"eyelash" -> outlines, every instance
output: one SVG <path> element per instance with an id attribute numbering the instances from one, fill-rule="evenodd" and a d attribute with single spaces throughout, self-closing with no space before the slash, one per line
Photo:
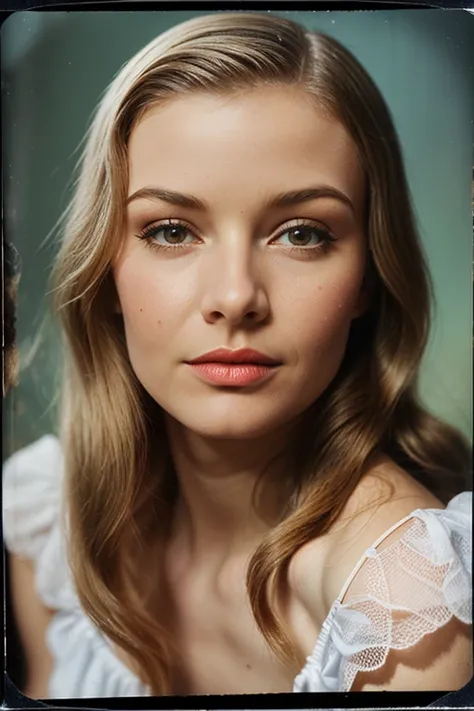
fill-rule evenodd
<path id="1" fill-rule="evenodd" d="M 317 245 L 309 246 L 301 245 L 303 246 L 294 245 L 290 247 L 282 247 L 287 252 L 309 253 L 308 256 L 329 251 L 337 240 L 328 229 L 310 220 L 299 219 L 281 229 L 272 240 L 278 239 L 287 233 L 297 229 L 304 229 L 318 234 L 320 241 Z M 180 227 L 193 233 L 193 228 L 189 224 L 182 220 L 176 219 L 170 219 L 146 226 L 136 237 L 144 241 L 147 247 L 160 251 L 176 250 L 188 248 L 190 244 L 172 244 L 166 245 L 157 243 L 154 238 L 163 228 L 170 227 Z"/>

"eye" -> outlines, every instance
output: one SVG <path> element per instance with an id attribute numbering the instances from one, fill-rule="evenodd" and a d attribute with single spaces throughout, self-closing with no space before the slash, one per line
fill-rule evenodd
<path id="1" fill-rule="evenodd" d="M 201 241 L 196 235 L 192 226 L 181 220 L 169 218 L 147 226 L 138 234 L 134 236 L 143 241 L 146 247 L 170 255 L 186 254 L 190 247 Z"/>
<path id="2" fill-rule="evenodd" d="M 284 247 L 294 248 L 321 249 L 327 247 L 337 240 L 331 234 L 329 230 L 321 226 L 305 223 L 301 223 L 281 230 L 279 234 L 273 241 L 273 243 L 277 241 Z"/>
<path id="3" fill-rule="evenodd" d="M 141 233 L 139 237 L 143 239 L 152 241 L 156 245 L 166 247 L 181 246 L 191 244 L 194 240 L 194 236 L 188 226 L 182 223 L 169 220 L 165 222 L 148 226 Z"/>

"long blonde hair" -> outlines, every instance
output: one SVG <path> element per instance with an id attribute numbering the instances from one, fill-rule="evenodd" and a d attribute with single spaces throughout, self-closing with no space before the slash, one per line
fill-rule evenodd
<path id="1" fill-rule="evenodd" d="M 428 336 L 431 287 L 416 229 L 399 144 L 388 109 L 373 81 L 352 55 L 332 39 L 277 16 L 252 13 L 225 13 L 192 19 L 158 36 L 121 69 L 102 99 L 88 134 L 75 193 L 66 217 L 62 243 L 53 276 L 56 302 L 65 334 L 66 365 L 62 419 L 67 481 L 71 565 L 82 606 L 103 632 L 133 658 L 140 675 L 156 694 L 172 693 L 176 651 L 165 628 L 143 601 L 137 572 L 131 564 L 153 541 L 164 540 L 176 487 L 160 411 L 137 380 L 127 356 L 122 319 L 114 311 L 115 289 L 110 269 L 124 232 L 124 205 L 128 183 L 127 144 L 133 128 L 150 106 L 190 91 L 225 92 L 267 84 L 299 86 L 320 107 L 344 125 L 357 146 L 367 181 L 367 234 L 371 257 L 368 276 L 372 293 L 372 308 L 353 324 L 344 360 L 335 379 L 308 413 L 308 426 L 295 454 L 295 477 L 288 510 L 255 552 L 248 568 L 248 592 L 255 620 L 273 652 L 288 665 L 296 665 L 298 656 L 276 610 L 275 595 L 291 557 L 307 541 L 326 532 L 338 517 L 375 452 L 384 452 L 445 499 L 460 488 L 469 468 L 469 449 L 459 434 L 427 413 L 416 400 L 416 377 Z"/>

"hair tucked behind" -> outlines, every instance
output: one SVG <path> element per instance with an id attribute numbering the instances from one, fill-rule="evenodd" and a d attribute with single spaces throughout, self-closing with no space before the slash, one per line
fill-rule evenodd
<path id="1" fill-rule="evenodd" d="M 128 185 L 127 144 L 132 129 L 150 106 L 193 90 L 225 93 L 266 84 L 299 86 L 316 105 L 343 123 L 357 146 L 366 175 L 368 189 L 367 232 L 370 254 L 371 309 L 353 324 L 344 361 L 334 381 L 308 413 L 308 425 L 296 456 L 293 495 L 283 519 L 254 552 L 248 571 L 248 591 L 255 619 L 275 654 L 294 665 L 295 653 L 275 610 L 274 597 L 289 561 L 300 546 L 331 528 L 375 453 L 386 453 L 444 500 L 461 488 L 469 470 L 469 448 L 458 433 L 426 412 L 416 398 L 417 374 L 428 336 L 431 287 L 416 229 L 398 140 L 387 108 L 376 86 L 353 56 L 332 39 L 274 15 L 223 13 L 191 20 L 157 37 L 121 69 L 102 99 L 88 135 L 74 197 L 65 219 L 64 237 L 54 272 L 55 297 L 65 336 L 66 364 L 62 421 L 66 464 L 71 564 L 82 605 L 103 632 L 129 654 L 142 678 L 158 694 L 171 693 L 176 651 L 165 628 L 148 607 L 140 581 L 139 563 L 166 537 L 175 484 L 159 407 L 150 399 L 134 375 L 127 355 L 122 318 L 114 312 L 115 295 L 110 266 L 120 247 L 124 224 L 124 202 Z M 155 586 L 160 589 L 158 561 Z"/>

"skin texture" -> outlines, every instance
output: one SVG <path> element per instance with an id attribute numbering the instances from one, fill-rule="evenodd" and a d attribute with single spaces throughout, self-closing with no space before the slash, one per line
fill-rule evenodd
<path id="1" fill-rule="evenodd" d="M 53 660 L 45 641 L 48 627 L 55 613 L 46 607 L 40 600 L 35 589 L 35 571 L 32 561 L 16 555 L 9 555 L 9 576 L 14 615 L 22 645 L 27 671 L 27 684 L 22 690 L 24 694 L 32 698 L 47 698 L 48 681 L 53 670 Z"/>
<path id="2" fill-rule="evenodd" d="M 183 654 L 176 686 L 178 693 L 226 693 L 290 691 L 297 670 L 283 668 L 268 652 L 251 614 L 244 584 L 249 556 L 278 517 L 280 502 L 278 485 L 292 469 L 284 450 L 307 410 L 331 382 L 342 361 L 352 320 L 363 314 L 370 297 L 363 284 L 368 246 L 364 232 L 364 178 L 354 144 L 339 122 L 319 112 L 297 88 L 266 87 L 225 97 L 202 93 L 180 97 L 148 112 L 132 133 L 129 148 L 130 177 L 126 235 L 113 269 L 131 363 L 142 385 L 162 407 L 181 492 L 163 566 L 170 599 L 162 613 Z M 350 500 L 340 526 L 331 534 L 311 542 L 296 554 L 289 571 L 287 605 L 282 611 L 302 657 L 311 654 L 330 606 L 365 549 L 389 527 L 418 507 L 441 506 L 440 502 L 388 459 L 375 463 Z M 384 672 L 358 679 L 357 689 L 453 688 L 452 673 L 455 667 L 458 688 L 470 670 L 458 661 L 466 655 L 467 631 L 452 627 L 450 653 L 438 652 L 447 640 L 432 638 L 431 657 L 424 665 L 413 666 L 413 654 L 390 655 Z M 226 388 L 202 382 L 185 362 L 218 347 L 255 348 L 282 363 L 268 380 L 251 387 Z M 322 186 L 338 191 L 345 199 L 322 197 L 278 207 L 269 205 L 278 195 Z M 251 505 L 254 484 L 265 467 L 270 470 L 275 487 L 267 493 L 265 517 Z M 288 232 L 303 222 L 330 232 L 336 240 L 327 250 L 316 251 L 297 244 L 318 245 L 322 233 Z M 194 196 L 202 206 L 174 205 L 150 195 L 150 188 Z M 160 221 L 181 220 L 186 228 L 173 232 L 157 232 Z M 158 250 L 152 244 L 168 245 L 170 237 L 185 245 Z"/>
<path id="3" fill-rule="evenodd" d="M 209 206 L 202 211 L 171 207 L 162 201 L 136 200 L 129 205 L 129 229 L 115 275 L 132 364 L 143 385 L 173 418 L 203 438 L 253 439 L 277 429 L 305 410 L 322 392 L 335 375 L 344 352 L 351 319 L 360 313 L 360 295 L 366 251 L 362 219 L 363 190 L 356 150 L 340 124 L 318 115 L 304 97 L 287 89 L 264 89 L 230 99 L 201 94 L 174 100 L 165 107 L 152 110 L 136 128 L 130 141 L 130 195 L 144 186 L 157 186 L 198 197 Z M 284 364 L 272 380 L 251 394 L 252 405 L 249 409 L 249 390 L 231 391 L 201 383 L 182 362 L 221 346 L 235 349 L 246 345 L 267 353 Z M 330 255 L 312 253 L 308 248 L 290 253 L 288 236 L 270 244 L 279 227 L 299 219 L 304 218 L 330 228 L 339 241 Z M 156 253 L 135 237 L 147 224 L 168 218 L 180 218 L 189 222 L 196 237 L 186 237 L 186 247 Z M 328 198 L 279 209 L 265 209 L 265 203 L 280 193 L 317 185 L 333 186 L 349 197 L 355 208 L 355 216 L 345 204 Z"/>
<path id="4" fill-rule="evenodd" d="M 418 508 L 427 509 L 444 508 L 440 501 L 387 457 L 381 457 L 372 467 L 356 488 L 339 520 L 328 535 L 310 542 L 298 551 L 292 560 L 289 571 L 289 584 L 292 594 L 289 609 L 290 622 L 305 655 L 310 655 L 333 601 L 340 596 L 356 566 L 366 551 L 384 533 Z M 428 635 L 408 650 L 391 650 L 384 666 L 376 671 L 360 673 L 356 678 L 351 691 L 382 691 L 438 690 L 446 691 L 459 689 L 472 678 L 472 628 L 453 618 L 447 625 Z M 355 575 L 344 597 L 344 601 L 366 593 L 362 576 Z M 406 531 L 413 521 L 409 520 L 386 537 L 377 549 L 381 550 L 395 543 Z"/>
<path id="5" fill-rule="evenodd" d="M 343 355 L 351 322 L 363 312 L 369 300 L 364 284 L 367 246 L 363 228 L 364 182 L 355 148 L 340 123 L 321 114 L 295 88 L 267 88 L 232 96 L 188 95 L 148 112 L 132 133 L 129 149 L 130 174 L 129 197 L 146 187 L 194 195 L 207 205 L 205 210 L 174 205 L 148 197 L 130 201 L 127 210 L 128 226 L 114 266 L 118 311 L 122 312 L 131 363 L 142 385 L 163 408 L 181 494 L 163 562 L 164 595 L 156 601 L 156 614 L 167 625 L 182 654 L 174 682 L 176 694 L 288 692 L 302 664 L 284 668 L 270 652 L 251 615 L 245 583 L 247 565 L 252 552 L 278 516 L 281 499 L 278 484 L 291 474 L 291 461 L 284 451 L 306 410 L 333 380 Z M 442 507 L 440 502 L 386 457 L 375 463 L 357 487 L 334 530 L 299 549 L 289 566 L 286 606 L 281 611 L 302 659 L 312 652 L 330 608 L 364 551 L 388 528 L 417 508 Z M 470 629 L 454 621 L 408 650 L 391 653 L 382 670 L 357 676 L 353 690 L 455 689 L 472 675 Z M 12 561 L 12 578 L 22 637 L 27 644 L 30 695 L 44 696 L 51 667 L 44 636 L 51 614 L 34 596 L 32 568 L 22 561 Z M 223 345 L 228 348 L 251 347 L 280 360 L 281 365 L 268 380 L 252 387 L 228 389 L 202 382 L 184 362 Z M 156 251 L 138 237 L 145 227 L 170 218 L 184 220 L 190 229 L 179 236 L 187 246 Z M 338 241 L 328 251 L 289 250 L 296 219 L 329 230 Z M 325 185 L 341 192 L 353 205 L 325 197 L 276 208 L 267 205 L 278 194 Z M 251 506 L 254 482 L 265 467 L 276 485 L 266 492 L 264 511 Z M 142 569 L 153 590 L 159 557 Z M 117 647 L 117 656 L 137 674 L 136 663 Z M 164 232 L 148 240 L 165 243 Z M 310 244 L 317 244 L 319 233 L 310 235 Z"/>
<path id="6" fill-rule="evenodd" d="M 140 381 L 167 414 L 168 431 L 183 494 L 182 526 L 188 520 L 190 542 L 208 552 L 215 547 L 218 530 L 221 550 L 234 538 L 254 540 L 263 533 L 261 522 L 249 513 L 251 491 L 257 475 L 266 466 L 275 467 L 275 478 L 287 465 L 284 459 L 271 463 L 288 441 L 303 412 L 318 398 L 334 377 L 342 360 L 352 320 L 363 312 L 367 300 L 363 285 L 367 249 L 363 226 L 364 182 L 355 147 L 340 123 L 317 112 L 306 96 L 296 89 L 269 87 L 224 97 L 201 93 L 180 97 L 148 112 L 132 133 L 129 148 L 129 198 L 141 189 L 151 187 L 193 195 L 206 205 L 205 209 L 190 209 L 147 198 L 130 200 L 127 211 L 128 223 L 122 249 L 113 268 L 131 363 Z M 266 382 L 250 387 L 230 389 L 207 384 L 198 378 L 184 362 L 219 347 L 236 348 L 251 347 L 278 360 L 282 364 Z M 167 244 L 163 232 L 147 241 L 138 238 L 143 229 L 167 219 L 181 219 L 190 225 L 184 235 L 185 246 L 158 251 L 151 248 L 152 241 Z M 337 241 L 327 250 L 312 250 L 299 244 L 287 230 L 303 222 L 330 232 Z M 345 195 L 346 202 L 325 196 L 283 207 L 268 207 L 279 194 L 316 187 L 330 187 Z M 303 235 L 310 246 L 321 244 L 320 232 Z"/>

